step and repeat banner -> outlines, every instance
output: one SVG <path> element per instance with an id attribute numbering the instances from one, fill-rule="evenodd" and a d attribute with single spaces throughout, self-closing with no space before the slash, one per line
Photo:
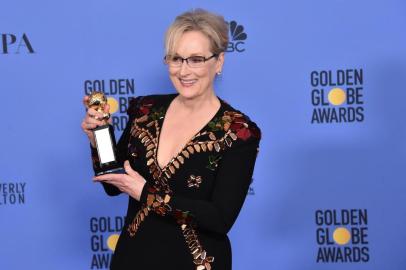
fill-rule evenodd
<path id="1" fill-rule="evenodd" d="M 223 74 L 215 82 L 216 94 L 245 113 L 261 127 L 263 136 L 254 174 L 245 204 L 230 234 L 233 252 L 233 269 L 322 270 L 382 269 L 406 270 L 405 244 L 406 238 L 406 2 L 393 0 L 230 1 L 138 1 L 123 0 L 79 1 L 3 1 L 0 11 L 0 86 L 2 119 L 0 123 L 0 270 L 33 269 L 107 269 L 124 222 L 128 196 L 108 197 L 99 184 L 93 183 L 89 144 L 80 127 L 84 112 L 81 99 L 95 89 L 107 94 L 114 113 L 112 120 L 118 138 L 127 122 L 128 98 L 140 95 L 174 92 L 163 59 L 163 43 L 165 30 L 179 13 L 198 7 L 222 14 L 230 25 L 230 37 Z"/>

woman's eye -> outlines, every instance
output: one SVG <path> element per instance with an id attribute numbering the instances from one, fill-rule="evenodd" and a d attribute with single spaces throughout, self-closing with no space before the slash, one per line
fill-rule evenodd
<path id="1" fill-rule="evenodd" d="M 190 61 L 192 63 L 200 63 L 204 62 L 204 58 L 200 56 L 193 56 L 195 57 L 190 57 L 188 61 Z"/>
<path id="2" fill-rule="evenodd" d="M 171 60 L 174 62 L 182 62 L 182 58 L 178 56 L 174 56 L 174 58 L 173 56 Z"/>

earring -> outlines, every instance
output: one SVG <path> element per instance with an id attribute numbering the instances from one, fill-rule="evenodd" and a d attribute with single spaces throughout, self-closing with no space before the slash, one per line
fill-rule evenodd
<path id="1" fill-rule="evenodd" d="M 216 73 L 218 74 L 216 75 L 221 75 L 221 71 L 220 71 Z"/>

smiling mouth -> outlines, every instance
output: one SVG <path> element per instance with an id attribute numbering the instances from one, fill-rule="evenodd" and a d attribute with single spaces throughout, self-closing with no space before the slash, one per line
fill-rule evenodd
<path id="1" fill-rule="evenodd" d="M 179 77 L 179 80 L 182 85 L 182 86 L 186 87 L 190 87 L 194 85 L 197 81 L 197 79 L 180 79 Z"/>

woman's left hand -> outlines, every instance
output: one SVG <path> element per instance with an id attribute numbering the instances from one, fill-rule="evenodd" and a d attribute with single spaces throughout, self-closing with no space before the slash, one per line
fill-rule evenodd
<path id="1" fill-rule="evenodd" d="M 93 177 L 94 181 L 102 182 L 114 185 L 121 191 L 126 193 L 132 197 L 139 201 L 144 186 L 146 181 L 140 174 L 132 169 L 130 165 L 128 160 L 124 162 L 124 167 L 126 174 L 107 174 Z"/>

